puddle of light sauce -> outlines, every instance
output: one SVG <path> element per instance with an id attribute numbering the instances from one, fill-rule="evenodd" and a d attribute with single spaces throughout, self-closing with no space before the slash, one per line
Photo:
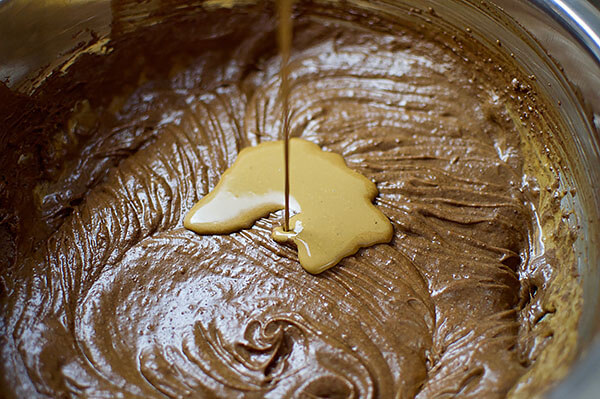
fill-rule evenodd
<path id="1" fill-rule="evenodd" d="M 298 258 L 304 269 L 313 274 L 323 272 L 362 247 L 388 242 L 392 239 L 393 229 L 389 219 L 371 203 L 378 193 L 374 183 L 348 167 L 341 155 L 321 150 L 317 144 L 293 137 L 290 141 L 290 163 L 295 166 L 290 169 L 290 177 L 293 182 L 290 193 L 290 210 L 295 214 L 290 220 L 290 232 L 279 227 L 274 230 L 272 236 L 277 242 L 293 242 L 298 247 Z M 250 227 L 256 220 L 284 207 L 284 172 L 283 141 L 274 141 L 243 149 L 234 163 L 223 175 L 214 190 L 204 197 L 189 211 L 184 220 L 184 226 L 200 234 L 226 234 Z"/>

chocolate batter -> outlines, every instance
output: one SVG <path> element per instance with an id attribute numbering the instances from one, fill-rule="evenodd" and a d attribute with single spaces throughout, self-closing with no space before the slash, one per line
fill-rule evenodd
<path id="1" fill-rule="evenodd" d="M 561 267 L 568 268 L 538 244 L 535 180 L 523 176 L 524 159 L 518 129 L 506 106 L 515 90 L 482 68 L 486 61 L 467 59 L 444 41 L 408 27 L 398 28 L 354 11 L 340 16 L 332 9 L 298 7 L 290 72 L 291 134 L 343 155 L 349 166 L 375 182 L 380 194 L 375 203 L 394 224 L 393 242 L 364 249 L 317 277 L 302 270 L 293 248 L 275 243 L 269 235 L 282 218 L 277 214 L 260 220 L 251 228 L 231 235 L 200 236 L 182 227 L 185 213 L 214 186 L 242 148 L 278 138 L 280 130 L 279 67 L 272 7 L 261 6 L 238 10 L 206 12 L 145 28 L 134 34 L 115 22 L 111 54 L 82 56 L 66 75 L 55 75 L 31 98 L 2 89 L 1 96 L 13 105 L 6 108 L 3 162 L 4 207 L 2 256 L 9 260 L 2 270 L 0 376 L 2 397 L 330 397 L 431 398 L 435 397 L 498 398 L 506 396 L 553 336 L 535 327 L 550 311 L 543 301 L 545 290 Z M 73 107 L 68 113 L 51 100 Z"/>

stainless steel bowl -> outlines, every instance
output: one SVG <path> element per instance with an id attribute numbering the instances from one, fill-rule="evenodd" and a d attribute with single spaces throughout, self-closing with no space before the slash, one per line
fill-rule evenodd
<path id="1" fill-rule="evenodd" d="M 561 206 L 576 211 L 580 234 L 575 246 L 584 299 L 584 304 L 579 324 L 577 348 L 578 357 L 569 375 L 547 395 L 551 398 L 596 398 L 600 396 L 600 187 L 600 52 L 600 3 L 582 0 L 491 0 L 483 4 L 478 0 L 380 0 L 369 2 L 347 0 L 361 7 L 398 6 L 434 7 L 437 14 L 459 26 L 474 26 L 481 38 L 500 38 L 507 51 L 513 52 L 524 70 L 535 74 L 541 83 L 552 83 L 545 90 L 547 95 L 561 104 L 558 111 L 564 123 L 565 136 L 560 138 L 562 146 L 569 149 L 567 162 L 573 174 L 561 177 L 562 184 L 577 188 L 578 195 L 564 200 Z M 32 91 L 57 65 L 66 68 L 82 52 L 99 52 L 110 36 L 110 24 L 118 10 L 111 7 L 111 0 L 0 0 L 0 80 L 8 79 L 9 87 L 26 93 Z M 102 39 L 89 46 L 80 46 L 75 53 L 71 51 L 77 44 L 85 43 L 92 37 L 92 33 Z M 188 2 L 183 7 L 196 7 L 200 4 L 216 4 L 218 0 L 208 0 L 204 2 Z M 513 18 L 521 25 L 513 29 L 502 29 L 502 21 L 512 24 Z M 141 13 L 133 18 L 144 19 Z"/>
<path id="2" fill-rule="evenodd" d="M 600 306 L 598 295 L 600 284 L 600 261 L 598 257 L 599 231 L 598 209 L 600 209 L 600 190 L 598 186 L 600 167 L 600 137 L 597 133 L 600 129 L 600 3 L 577 0 L 533 0 L 529 2 L 523 2 L 516 0 L 497 0 L 496 3 L 502 7 L 533 34 L 548 51 L 563 67 L 568 78 L 581 92 L 584 102 L 591 108 L 592 116 L 596 131 L 579 128 L 574 133 L 582 146 L 581 162 L 589 170 L 592 200 L 590 206 L 597 210 L 588 217 L 588 225 L 579 243 L 580 256 L 579 269 L 584 290 L 584 306 L 579 326 L 578 359 L 567 378 L 547 395 L 552 399 L 567 398 L 591 399 L 600 397 L 600 337 L 599 324 Z"/>
<path id="3" fill-rule="evenodd" d="M 576 244 L 579 258 L 578 266 L 584 293 L 584 305 L 579 325 L 578 358 L 569 375 L 546 396 L 553 399 L 571 398 L 578 399 L 600 398 L 600 303 L 599 299 L 600 277 L 600 220 L 598 215 L 600 208 L 600 145 L 600 52 L 600 2 L 577 0 L 532 0 L 528 2 L 517 0 L 496 0 L 493 1 L 530 32 L 548 52 L 563 67 L 566 76 L 580 94 L 594 126 L 586 126 L 585 122 L 576 119 L 572 110 L 563 112 L 563 116 L 572 121 L 571 133 L 579 148 L 578 159 L 572 160 L 586 170 L 587 177 L 577 185 L 589 185 L 588 197 L 578 204 L 585 215 L 581 220 L 583 233 Z"/>
<path id="4" fill-rule="evenodd" d="M 554 399 L 565 398 L 590 399 L 600 397 L 600 304 L 599 299 L 600 277 L 600 259 L 598 255 L 600 242 L 598 210 L 600 210 L 600 136 L 598 132 L 600 128 L 600 1 L 566 0 L 533 0 L 526 2 L 515 0 L 496 0 L 495 2 L 536 37 L 540 43 L 564 68 L 565 74 L 580 92 L 584 102 L 590 109 L 595 131 L 576 124 L 572 134 L 579 143 L 581 151 L 577 160 L 589 172 L 588 181 L 590 188 L 588 203 L 585 207 L 588 212 L 586 220 L 582 220 L 586 225 L 577 245 L 579 253 L 579 270 L 584 291 L 584 306 L 579 325 L 578 358 L 570 373 L 547 397 Z"/>

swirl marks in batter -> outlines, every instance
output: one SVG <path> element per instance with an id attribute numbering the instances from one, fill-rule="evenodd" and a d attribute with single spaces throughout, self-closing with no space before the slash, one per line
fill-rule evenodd
<path id="1" fill-rule="evenodd" d="M 524 370 L 518 354 L 518 265 L 525 260 L 531 217 L 522 192 L 518 136 L 492 88 L 471 76 L 478 74 L 444 48 L 408 32 L 396 37 L 345 27 L 305 21 L 297 33 L 298 46 L 290 63 L 291 134 L 343 155 L 349 167 L 376 183 L 380 195 L 375 204 L 395 226 L 392 243 L 363 249 L 318 277 L 301 269 L 294 250 L 271 241 L 270 232 L 278 223 L 278 214 L 259 219 L 252 228 L 227 236 L 198 236 L 182 227 L 185 211 L 210 191 L 244 146 L 277 139 L 281 103 L 276 96 L 278 63 L 268 51 L 249 60 L 243 44 L 224 41 L 223 54 L 234 54 L 230 64 L 211 69 L 212 89 L 187 87 L 177 77 L 161 85 L 149 82 L 138 89 L 115 116 L 120 127 L 107 131 L 86 154 L 111 167 L 100 183 L 93 185 L 49 240 L 25 261 L 24 270 L 32 270 L 7 312 L 4 329 L 10 332 L 15 352 L 3 351 L 3 365 L 23 370 L 21 384 L 40 396 L 115 397 L 388 397 L 503 397 Z M 56 185 L 56 198 L 69 195 Z M 182 75 L 193 75 L 193 65 Z"/>

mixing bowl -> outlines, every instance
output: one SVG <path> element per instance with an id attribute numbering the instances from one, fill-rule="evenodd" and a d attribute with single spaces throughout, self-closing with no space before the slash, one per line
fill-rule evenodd
<path id="1" fill-rule="evenodd" d="M 577 195 L 565 195 L 561 203 L 562 210 L 573 214 L 566 221 L 577 233 L 575 248 L 577 268 L 583 291 L 583 306 L 578 329 L 576 359 L 568 375 L 546 394 L 552 398 L 592 398 L 600 391 L 600 190 L 600 135 L 600 10 L 593 3 L 580 0 L 495 0 L 491 1 L 467 0 L 381 0 L 368 2 L 349 0 L 345 4 L 378 13 L 430 23 L 433 19 L 447 23 L 447 28 L 466 32 L 494 51 L 514 58 L 524 73 L 535 76 L 535 89 L 554 105 L 559 132 L 548 139 L 547 151 L 561 160 L 554 168 L 561 190 L 576 190 Z M 230 6 L 249 1 L 173 1 L 136 3 L 131 1 L 111 2 L 103 0 L 40 1 L 29 0 L 0 0 L 0 77 L 11 89 L 27 94 L 34 92 L 51 73 L 65 73 L 82 53 L 105 53 L 113 30 L 118 28 L 122 33 L 157 23 L 164 17 L 153 14 L 158 7 L 172 6 L 171 17 L 198 12 L 204 8 Z M 321 5 L 329 1 L 316 1 Z"/>

